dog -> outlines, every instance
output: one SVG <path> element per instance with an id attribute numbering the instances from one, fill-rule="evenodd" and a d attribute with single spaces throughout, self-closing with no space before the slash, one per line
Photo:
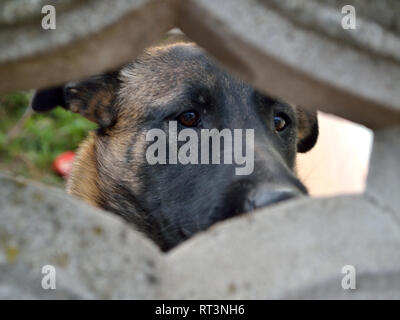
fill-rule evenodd
<path id="1" fill-rule="evenodd" d="M 35 111 L 43 112 L 59 106 L 81 115 L 98 124 L 98 129 L 92 132 L 79 148 L 67 186 L 67 192 L 93 205 L 120 215 L 153 240 L 163 251 L 167 251 L 195 234 L 222 220 L 291 198 L 307 195 L 307 190 L 296 176 L 295 167 L 296 152 L 307 152 L 315 145 L 318 135 L 318 123 L 316 113 L 281 101 L 263 94 L 243 81 L 228 73 L 206 54 L 203 49 L 192 43 L 176 43 L 149 48 L 142 56 L 114 71 L 57 87 L 37 91 L 32 100 L 32 106 Z M 248 175 L 236 175 L 234 164 L 149 164 L 145 155 L 150 142 L 146 140 L 146 133 L 153 129 L 166 129 L 170 121 L 176 121 L 178 132 L 188 127 L 198 132 L 203 129 L 254 129 L 254 171 Z"/>

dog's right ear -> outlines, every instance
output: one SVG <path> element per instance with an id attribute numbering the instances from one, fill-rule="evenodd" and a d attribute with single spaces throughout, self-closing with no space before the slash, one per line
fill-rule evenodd
<path id="1" fill-rule="evenodd" d="M 40 112 L 46 112 L 58 106 L 60 106 L 75 113 L 78 113 L 90 120 L 96 123 L 102 128 L 108 127 L 114 123 L 117 117 L 117 113 L 115 101 L 120 82 L 118 76 L 118 72 L 113 72 L 102 75 L 94 76 L 82 81 L 76 82 L 70 82 L 63 86 L 40 90 L 35 93 L 31 103 L 33 110 Z"/>
<path id="2" fill-rule="evenodd" d="M 58 106 L 65 107 L 64 89 L 61 85 L 61 87 L 56 87 L 44 90 L 37 91 L 34 95 L 32 101 L 32 107 L 34 111 L 41 112 L 46 112 Z"/>

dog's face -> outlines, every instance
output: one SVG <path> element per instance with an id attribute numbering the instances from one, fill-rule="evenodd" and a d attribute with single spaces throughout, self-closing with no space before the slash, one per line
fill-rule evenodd
<path id="1" fill-rule="evenodd" d="M 125 217 L 159 244 L 162 249 L 166 250 L 220 220 L 286 199 L 306 194 L 306 189 L 294 174 L 296 152 L 306 152 L 315 144 L 318 134 L 317 115 L 266 96 L 222 69 L 199 48 L 190 44 L 177 44 L 169 46 L 150 49 L 145 55 L 118 71 L 76 83 L 70 83 L 63 87 L 37 92 L 33 102 L 34 109 L 44 111 L 59 104 L 98 123 L 100 127 L 95 134 L 95 162 L 91 165 L 96 168 L 98 194 L 95 201 L 99 206 Z M 166 133 L 166 156 L 168 160 L 170 143 L 169 126 L 172 120 L 176 125 L 177 133 L 190 128 L 200 139 L 202 129 L 227 129 L 233 133 L 235 129 L 254 129 L 254 138 L 251 150 L 254 154 L 254 166 L 249 175 L 237 175 L 237 164 L 182 164 L 151 164 L 146 157 L 147 149 L 155 142 L 147 141 L 146 136 L 152 129 L 159 129 Z M 246 140 L 243 134 L 243 139 L 237 143 L 246 153 Z M 223 155 L 225 146 L 222 138 L 220 149 Z M 177 141 L 178 148 L 184 145 L 186 141 Z M 199 143 L 198 154 L 202 151 Z"/>

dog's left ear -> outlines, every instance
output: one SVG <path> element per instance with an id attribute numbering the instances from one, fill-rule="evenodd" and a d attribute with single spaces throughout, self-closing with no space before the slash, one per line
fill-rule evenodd
<path id="1" fill-rule="evenodd" d="M 120 82 L 118 76 L 118 72 L 113 72 L 105 74 L 91 77 L 85 80 L 76 82 L 70 82 L 63 86 L 46 89 L 37 91 L 34 95 L 31 104 L 34 111 L 41 112 L 46 112 L 58 106 L 60 106 L 75 113 L 78 113 L 90 120 L 98 124 L 102 128 L 108 128 L 116 119 L 117 113 L 115 101 Z"/>
<path id="2" fill-rule="evenodd" d="M 317 113 L 314 111 L 310 111 L 305 109 L 301 107 L 296 106 L 296 110 L 298 126 L 297 131 L 297 152 L 304 153 L 308 151 L 313 148 L 317 141 L 318 136 L 319 132 L 318 123 Z"/>

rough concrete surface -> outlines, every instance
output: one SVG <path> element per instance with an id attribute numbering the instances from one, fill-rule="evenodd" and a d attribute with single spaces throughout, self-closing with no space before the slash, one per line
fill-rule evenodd
<path id="1" fill-rule="evenodd" d="M 131 60 L 142 52 L 148 46 L 159 39 L 163 34 L 174 26 L 174 20 L 173 1 L 165 0 L 120 0 L 116 1 L 94 0 L 85 0 L 78 3 L 69 10 L 61 10 L 57 15 L 56 30 L 42 30 L 41 25 L 41 20 L 29 20 L 25 23 L 8 26 L 4 27 L 0 26 L 0 79 L 7 78 L 8 81 L 0 81 L 0 91 L 24 90 L 50 86 L 106 71 L 117 67 Z M 62 4 L 65 0 L 57 1 Z"/>
<path id="2" fill-rule="evenodd" d="M 400 127 L 395 128 L 375 131 L 374 138 L 373 150 L 370 162 L 370 169 L 367 184 L 366 196 L 376 203 L 392 213 L 396 218 L 400 226 L 400 139 Z"/>
<path id="3" fill-rule="evenodd" d="M 400 298 L 400 255 L 395 254 L 400 244 L 400 228 L 389 215 L 382 214 L 381 211 L 362 197 L 343 196 L 329 199 L 308 199 L 285 204 L 270 210 L 265 210 L 227 222 L 194 239 L 183 244 L 168 256 L 169 267 L 164 288 L 168 288 L 179 280 L 182 285 L 170 291 L 173 298 L 216 299 L 223 297 L 235 299 L 327 298 L 359 299 L 364 298 Z M 357 271 L 357 290 L 343 290 L 341 286 L 343 275 L 341 271 L 344 265 L 354 265 Z"/>
<path id="4" fill-rule="evenodd" d="M 113 215 L 98 210 L 68 196 L 62 191 L 21 180 L 17 180 L 1 175 L 0 181 L 0 299 L 30 298 L 41 299 L 75 298 L 88 299 L 132 298 L 137 299 L 154 298 L 159 284 L 160 255 L 157 248 L 140 234 Z M 40 284 L 44 276 L 41 272 L 44 265 L 53 265 L 56 269 L 56 290 L 43 290 Z"/>

